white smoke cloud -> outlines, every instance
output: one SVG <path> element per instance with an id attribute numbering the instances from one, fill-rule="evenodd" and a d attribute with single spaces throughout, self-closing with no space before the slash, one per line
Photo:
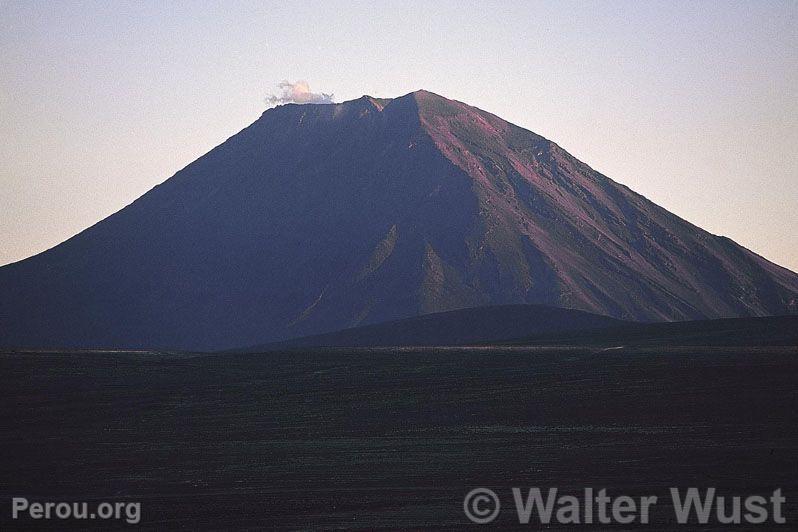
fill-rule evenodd
<path id="1" fill-rule="evenodd" d="M 280 91 L 280 95 L 272 94 L 265 99 L 267 103 L 273 105 L 290 103 L 307 104 L 328 104 L 333 103 L 334 94 L 320 93 L 316 93 L 312 92 L 308 82 L 303 80 L 299 80 L 294 83 L 285 80 L 280 83 L 277 86 Z"/>

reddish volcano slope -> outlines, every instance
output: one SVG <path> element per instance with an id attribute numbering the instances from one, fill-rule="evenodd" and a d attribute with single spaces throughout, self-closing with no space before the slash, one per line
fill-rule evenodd
<path id="1" fill-rule="evenodd" d="M 473 107 L 423 92 L 417 94 L 422 124 L 442 153 L 473 178 L 475 196 L 479 200 L 482 230 L 476 248 L 483 251 L 482 261 L 496 258 L 503 294 L 533 294 L 533 300 L 585 309 L 621 317 L 664 320 L 785 313 L 798 289 L 798 275 L 763 259 L 726 238 L 716 237 L 685 221 L 590 168 L 552 142 Z M 549 284 L 539 282 L 548 276 Z"/>
<path id="2" fill-rule="evenodd" d="M 773 264 L 730 241 L 697 228 L 579 162 L 554 143 L 478 109 L 422 91 L 389 101 L 366 97 L 337 105 L 285 105 L 266 111 L 257 121 L 119 212 L 47 252 L 0 269 L 0 344 L 8 346 L 117 347 L 216 349 L 261 343 L 440 311 L 494 304 L 536 303 L 576 308 L 626 319 L 660 320 L 779 314 L 787 312 L 798 296 L 798 275 Z"/>

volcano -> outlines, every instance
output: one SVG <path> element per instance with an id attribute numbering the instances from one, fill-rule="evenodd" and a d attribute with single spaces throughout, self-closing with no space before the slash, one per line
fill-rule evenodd
<path id="1" fill-rule="evenodd" d="M 577 309 L 628 320 L 662 321 L 786 314 L 798 300 L 798 276 L 727 239 L 704 231 L 582 163 L 553 142 L 474 107 L 422 90 L 394 99 L 363 98 L 332 105 L 284 105 L 265 111 L 259 119 L 120 211 L 48 251 L 0 269 L 0 345 L 18 347 L 98 347 L 209 350 L 256 344 L 449 310 L 492 305 L 538 304 Z"/>

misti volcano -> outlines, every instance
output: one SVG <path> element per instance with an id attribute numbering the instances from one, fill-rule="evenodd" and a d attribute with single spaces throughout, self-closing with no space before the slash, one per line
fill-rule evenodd
<path id="1" fill-rule="evenodd" d="M 396 99 L 363 98 L 334 105 L 284 105 L 265 111 L 257 121 L 118 212 L 58 246 L 34 257 L 0 268 L 0 345 L 23 347 L 138 347 L 204 350 L 254 344 L 439 311 L 493 304 L 534 303 L 580 309 L 627 319 L 666 320 L 783 314 L 796 305 L 798 276 L 725 238 L 709 234 L 590 168 L 547 139 L 476 108 L 420 90 Z"/>

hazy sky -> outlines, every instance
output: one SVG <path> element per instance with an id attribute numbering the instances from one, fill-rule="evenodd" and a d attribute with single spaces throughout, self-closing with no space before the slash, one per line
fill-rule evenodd
<path id="1" fill-rule="evenodd" d="M 18 260 L 54 245 L 116 211 L 257 118 L 282 80 L 307 79 L 315 92 L 334 93 L 336 102 L 367 95 L 393 97 L 421 88 L 480 107 L 549 138 L 586 163 L 712 233 L 725 235 L 778 263 L 798 271 L 798 4 L 794 1 L 712 2 L 420 2 L 132 2 L 0 2 L 0 264 Z"/>

